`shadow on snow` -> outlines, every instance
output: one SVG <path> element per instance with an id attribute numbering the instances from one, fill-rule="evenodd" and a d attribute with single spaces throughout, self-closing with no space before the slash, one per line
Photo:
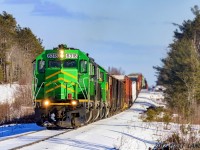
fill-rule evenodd
<path id="1" fill-rule="evenodd" d="M 61 144 L 74 147 L 87 149 L 88 150 L 94 150 L 107 149 L 111 150 L 115 148 L 110 147 L 100 144 L 98 144 L 90 142 L 80 140 L 76 139 L 78 140 L 68 138 L 63 140 L 64 139 L 55 138 L 48 140 L 57 144 Z"/>
<path id="2" fill-rule="evenodd" d="M 127 133 L 125 133 L 113 130 L 109 130 L 111 131 L 122 134 L 123 135 L 125 135 L 129 137 L 133 138 L 142 142 L 155 145 L 157 142 L 145 140 L 141 138 L 136 137 Z"/>

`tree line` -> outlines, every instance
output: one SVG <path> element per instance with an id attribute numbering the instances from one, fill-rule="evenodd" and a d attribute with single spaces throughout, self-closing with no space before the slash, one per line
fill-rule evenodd
<path id="1" fill-rule="evenodd" d="M 31 63 L 37 55 L 43 51 L 42 40 L 38 38 L 32 33 L 31 29 L 27 27 L 23 28 L 19 25 L 17 23 L 15 19 L 12 15 L 7 13 L 8 12 L 3 11 L 0 15 L 0 83 L 12 83 L 17 81 L 23 83 L 21 84 L 30 83 L 32 78 L 32 70 L 29 68 L 32 68 L 32 63 Z"/>
<path id="2" fill-rule="evenodd" d="M 181 25 L 173 23 L 177 28 L 174 32 L 174 38 L 173 43 L 169 44 L 168 49 L 167 56 L 161 60 L 163 66 L 154 66 L 158 77 L 157 82 L 158 85 L 164 85 L 167 89 L 165 92 L 165 99 L 170 108 L 177 113 L 182 116 L 182 119 L 188 122 L 193 123 L 198 121 L 199 124 L 200 120 L 200 112 L 199 114 L 200 106 L 200 11 L 198 6 L 194 6 L 191 10 L 194 15 L 195 16 L 193 20 L 184 20 Z"/>

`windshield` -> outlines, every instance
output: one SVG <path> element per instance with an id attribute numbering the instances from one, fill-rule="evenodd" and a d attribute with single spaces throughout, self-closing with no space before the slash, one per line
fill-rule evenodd
<path id="1" fill-rule="evenodd" d="M 65 60 L 63 64 L 63 67 L 66 68 L 76 68 L 77 66 L 77 62 L 74 60 Z"/>
<path id="2" fill-rule="evenodd" d="M 53 67 L 58 68 L 62 67 L 61 66 L 61 61 L 51 60 L 49 62 L 49 68 Z"/>

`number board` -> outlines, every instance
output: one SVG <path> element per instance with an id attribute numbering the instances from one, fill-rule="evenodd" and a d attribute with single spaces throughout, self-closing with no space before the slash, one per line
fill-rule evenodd
<path id="1" fill-rule="evenodd" d="M 66 58 L 72 58 L 77 59 L 78 58 L 78 54 L 66 54 Z"/>
<path id="2" fill-rule="evenodd" d="M 66 54 L 66 58 L 77 59 L 78 58 L 78 54 Z M 47 53 L 47 58 L 58 58 L 58 57 L 57 53 L 49 53 L 48 55 Z"/>
<path id="3" fill-rule="evenodd" d="M 47 58 L 58 58 L 58 55 L 55 53 L 49 53 L 48 55 L 47 53 Z"/>

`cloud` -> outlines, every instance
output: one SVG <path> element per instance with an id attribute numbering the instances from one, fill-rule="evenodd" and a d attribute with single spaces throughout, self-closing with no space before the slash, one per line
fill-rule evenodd
<path id="1" fill-rule="evenodd" d="M 68 15 L 66 16 L 71 16 L 71 14 L 65 10 L 66 9 L 54 3 L 46 2 L 42 2 L 44 3 L 39 3 L 36 5 L 35 6 L 32 12 L 33 15 L 51 16 L 63 16 Z"/>
<path id="2" fill-rule="evenodd" d="M 38 3 L 35 5 L 33 11 L 30 13 L 33 15 L 41 16 L 56 17 L 61 17 L 75 19 L 90 19 L 90 17 L 82 13 L 76 12 L 71 12 L 69 11 L 65 8 L 55 3 L 44 1 L 45 2 Z"/>
<path id="3" fill-rule="evenodd" d="M 35 4 L 40 3 L 41 0 L 4 0 L 4 3 L 7 4 Z"/>
<path id="4" fill-rule="evenodd" d="M 70 19 L 87 20 L 99 20 L 97 21 L 104 20 L 116 20 L 113 18 L 102 16 L 90 16 L 85 14 L 81 12 L 73 12 L 69 11 L 65 8 L 55 3 L 45 1 L 42 3 L 37 3 L 34 8 L 32 12 L 32 15 L 44 16 L 53 17 L 61 17 L 69 19 L 70 17 Z"/>
<path id="5" fill-rule="evenodd" d="M 83 20 L 87 19 L 91 19 L 90 17 L 82 13 L 78 12 L 71 12 L 69 11 L 65 8 L 58 4 L 51 2 L 39 0 L 4 0 L 4 4 L 14 5 L 31 4 L 34 6 L 32 12 L 31 10 L 31 15 L 41 16 L 52 17 L 61 17 L 75 19 L 79 19 Z"/>
<path id="6" fill-rule="evenodd" d="M 64 7 L 56 3 L 50 2 L 46 0 L 4 0 L 3 4 L 16 5 L 29 4 L 33 5 L 33 10 L 31 10 L 31 15 L 39 16 L 52 17 L 60 17 L 68 19 L 88 20 L 96 20 L 100 21 L 104 20 L 108 21 L 109 20 L 116 20 L 116 18 L 112 18 L 105 16 L 92 16 L 85 14 L 81 12 L 75 12 L 69 11 Z"/>

